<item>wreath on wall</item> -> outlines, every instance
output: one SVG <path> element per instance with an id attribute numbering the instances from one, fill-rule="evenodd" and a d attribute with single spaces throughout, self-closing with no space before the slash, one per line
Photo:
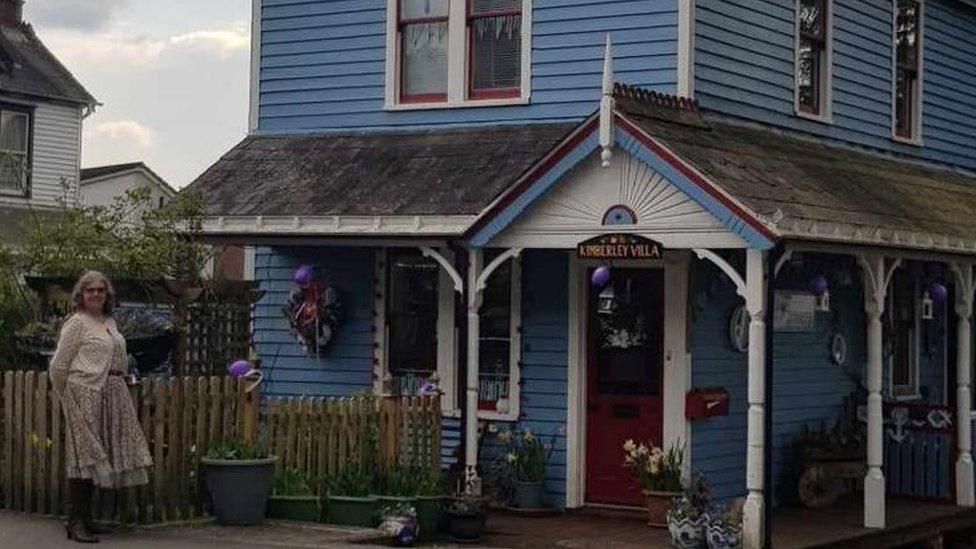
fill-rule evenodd
<path id="1" fill-rule="evenodd" d="M 293 281 L 298 287 L 292 290 L 283 311 L 298 342 L 311 354 L 319 355 L 329 346 L 342 319 L 342 307 L 339 288 L 315 279 L 312 267 L 304 265 L 295 270 Z"/>

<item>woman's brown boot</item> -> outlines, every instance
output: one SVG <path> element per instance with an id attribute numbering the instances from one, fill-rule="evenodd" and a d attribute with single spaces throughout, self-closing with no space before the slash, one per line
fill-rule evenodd
<path id="1" fill-rule="evenodd" d="M 66 534 L 68 539 L 81 543 L 99 543 L 98 537 L 85 526 L 86 518 L 91 518 L 91 509 L 93 485 L 90 481 L 75 479 L 69 479 L 68 514 L 68 523 L 66 527 Z"/>

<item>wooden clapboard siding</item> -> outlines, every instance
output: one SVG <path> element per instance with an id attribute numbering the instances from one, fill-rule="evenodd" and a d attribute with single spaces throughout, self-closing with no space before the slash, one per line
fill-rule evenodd
<path id="1" fill-rule="evenodd" d="M 362 248 L 323 248 L 259 248 L 256 254 L 256 278 L 265 294 L 255 307 L 255 345 L 261 359 L 266 381 L 265 394 L 280 396 L 347 396 L 372 386 L 372 305 L 373 251 Z M 341 292 L 344 319 L 329 347 L 318 357 L 311 355 L 297 343 L 282 310 L 294 285 L 291 279 L 295 269 L 302 264 L 314 265 L 316 272 L 326 283 L 337 286 Z"/>
<path id="2" fill-rule="evenodd" d="M 976 149 L 966 144 L 976 141 L 976 96 L 968 91 L 976 82 L 976 11 L 953 0 L 932 0 L 925 2 L 923 148 L 901 144 L 891 140 L 892 18 L 892 0 L 834 1 L 833 124 L 823 124 L 794 116 L 794 2 L 790 0 L 699 0 L 696 4 L 696 94 L 703 107 L 739 117 L 814 134 L 821 137 L 976 170 Z"/>
<path id="3" fill-rule="evenodd" d="M 600 94 L 603 48 L 606 33 L 612 32 L 615 49 L 614 71 L 621 81 L 674 93 L 677 79 L 677 0 L 533 0 L 531 91 L 530 105 L 384 112 L 386 1 L 377 0 L 364 4 L 347 0 L 295 2 L 288 0 L 264 0 L 261 12 L 260 93 L 259 130 L 267 132 L 489 123 L 505 123 L 579 118 L 594 111 Z"/>

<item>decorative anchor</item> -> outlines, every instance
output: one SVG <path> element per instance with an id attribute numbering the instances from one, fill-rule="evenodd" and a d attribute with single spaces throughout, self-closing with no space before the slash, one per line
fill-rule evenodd
<path id="1" fill-rule="evenodd" d="M 606 37 L 604 65 L 603 69 L 602 94 L 600 106 L 599 139 L 602 148 L 601 157 L 601 165 L 605 168 L 609 167 L 612 156 L 613 136 L 614 132 L 613 123 L 614 109 L 613 86 L 612 53 L 610 33 Z"/>

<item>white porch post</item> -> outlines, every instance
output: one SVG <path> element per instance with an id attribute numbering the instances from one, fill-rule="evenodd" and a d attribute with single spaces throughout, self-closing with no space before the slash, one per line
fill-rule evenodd
<path id="1" fill-rule="evenodd" d="M 868 391 L 867 406 L 867 471 L 864 483 L 864 526 L 868 528 L 885 528 L 885 478 L 881 468 L 883 464 L 883 413 L 881 392 L 883 366 L 881 317 L 884 312 L 888 284 L 892 274 L 901 262 L 897 259 L 890 268 L 886 267 L 885 257 L 880 254 L 860 254 L 858 259 L 863 271 L 864 299 L 865 311 L 867 318 L 867 363 L 866 382 Z"/>
<path id="2" fill-rule="evenodd" d="M 468 265 L 467 324 L 467 364 L 465 414 L 465 493 L 471 495 L 481 495 L 481 481 L 477 472 L 478 439 L 479 342 L 480 338 L 480 320 L 479 313 L 482 293 L 478 285 L 478 279 L 482 269 L 483 256 L 481 248 L 470 248 Z"/>
<path id="3" fill-rule="evenodd" d="M 764 270 L 766 252 L 756 249 L 748 249 L 746 259 L 746 285 L 745 292 L 746 306 L 751 318 L 749 336 L 748 363 L 748 403 L 747 461 L 746 480 L 748 493 L 743 512 L 743 537 L 744 547 L 748 549 L 757 549 L 763 547 L 764 517 L 764 445 L 765 439 L 764 424 L 765 402 L 765 326 L 766 298 Z"/>
<path id="4" fill-rule="evenodd" d="M 957 284 L 955 310 L 958 318 L 957 337 L 957 411 L 956 415 L 958 440 L 958 454 L 955 466 L 956 486 L 956 501 L 959 506 L 973 507 L 976 502 L 974 495 L 974 471 L 972 455 L 971 406 L 971 321 L 973 310 L 974 284 L 972 263 L 955 263 L 950 266 L 955 273 Z"/>

